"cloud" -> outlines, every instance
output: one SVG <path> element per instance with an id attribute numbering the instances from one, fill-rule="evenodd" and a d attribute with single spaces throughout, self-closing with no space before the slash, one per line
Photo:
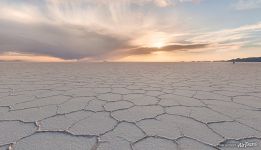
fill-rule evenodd
<path id="1" fill-rule="evenodd" d="M 77 60 L 65 60 L 63 59 L 50 56 L 40 55 L 36 55 L 24 53 L 8 52 L 0 54 L 0 61 L 16 61 L 21 62 L 19 61 L 26 62 L 74 62 Z"/>
<path id="2" fill-rule="evenodd" d="M 170 1 L 160 0 L 139 0 L 135 1 L 129 0 L 116 0 L 114 1 L 100 0 L 95 1 L 91 0 L 56 0 L 34 1 L 20 0 L 22 1 L 12 1 L 4 0 L 0 2 L 0 53 L 9 52 L 28 53 L 52 56 L 64 59 L 81 59 L 87 57 L 92 57 L 97 58 L 102 57 L 113 51 L 121 49 L 125 49 L 132 46 L 130 41 L 135 38 L 143 31 L 154 29 L 160 29 L 163 25 L 159 25 L 157 13 L 152 13 L 147 16 L 143 9 L 144 5 L 148 3 L 155 5 L 155 7 L 165 7 L 170 4 Z"/>
<path id="3" fill-rule="evenodd" d="M 0 0 L 0 53 L 13 52 L 20 54 L 32 54 L 29 56 L 45 56 L 57 58 L 64 60 L 84 60 L 109 59 L 115 56 L 138 55 L 149 54 L 160 51 L 169 52 L 175 52 L 180 51 L 193 52 L 212 51 L 216 49 L 222 49 L 229 48 L 234 49 L 249 44 L 255 40 L 259 41 L 256 33 L 260 33 L 261 23 L 239 27 L 240 28 L 229 29 L 211 32 L 194 32 L 186 29 L 192 24 L 180 21 L 183 16 L 177 17 L 178 13 L 172 13 L 173 7 L 178 4 L 200 2 L 200 0 L 102 0 L 44 0 L 40 1 L 28 0 Z"/>
<path id="4" fill-rule="evenodd" d="M 195 35 L 194 37 L 190 39 L 190 41 L 195 42 L 200 42 L 217 43 L 230 43 L 242 41 L 249 42 L 254 39 L 259 39 L 258 36 L 259 36 L 258 33 L 261 33 L 261 22 L 258 23 L 249 25 L 248 25 L 237 27 L 239 28 L 225 29 L 221 30 L 212 32 L 199 33 L 199 35 Z"/>
<path id="5" fill-rule="evenodd" d="M 240 10 L 248 10 L 261 8 L 261 0 L 238 0 L 238 1 L 234 6 L 235 9 Z"/>
<path id="6" fill-rule="evenodd" d="M 158 51 L 162 52 L 177 51 L 189 51 L 195 49 L 205 48 L 209 45 L 207 44 L 193 44 L 181 45 L 175 44 L 173 45 L 168 45 L 161 48 L 149 47 L 142 47 L 134 49 L 129 50 L 128 54 L 135 55 L 139 55 L 150 54 L 154 52 L 160 52 Z"/>
<path id="7" fill-rule="evenodd" d="M 155 0 L 155 4 L 160 7 L 166 7 L 172 4 L 170 0 Z"/>
<path id="8" fill-rule="evenodd" d="M 179 0 L 179 2 L 189 2 L 198 3 L 204 0 Z"/>
<path id="9" fill-rule="evenodd" d="M 188 53 L 196 53 L 219 52 L 226 52 L 231 51 L 238 50 L 246 45 L 250 45 L 260 43 L 259 35 L 261 34 L 261 23 L 257 23 L 255 24 L 242 26 L 237 28 L 218 30 L 220 31 L 203 32 L 197 33 L 199 32 L 192 32 L 189 34 L 180 35 L 180 38 L 185 40 L 178 43 L 168 45 L 164 47 L 159 48 L 153 47 L 143 47 L 135 48 L 125 51 L 126 55 L 141 55 L 152 54 L 155 52 L 172 52 L 176 53 L 182 51 Z M 160 37 L 161 40 L 161 36 L 157 36 Z"/>
<path id="10" fill-rule="evenodd" d="M 9 20 L 26 23 L 31 23 L 40 21 L 41 17 L 42 17 L 39 11 L 37 6 L 31 5 L 30 3 L 26 3 L 16 4 L 10 2 L 10 3 L 3 1 L 4 2 L 0 2 L 0 19 L 4 19 Z"/>
<path id="11" fill-rule="evenodd" d="M 86 29 L 75 26 L 68 27 L 66 26 L 61 26 L 46 24 L 41 24 L 27 25 L 9 22 L 5 21 L 0 21 L 0 52 L 15 51 L 13 52 L 28 53 L 47 55 L 57 57 L 65 59 L 78 59 L 90 56 L 94 57 L 105 54 L 116 49 L 121 48 L 125 48 L 127 44 L 124 38 L 116 37 L 111 36 L 113 35 L 106 35 L 91 31 L 89 31 Z"/>

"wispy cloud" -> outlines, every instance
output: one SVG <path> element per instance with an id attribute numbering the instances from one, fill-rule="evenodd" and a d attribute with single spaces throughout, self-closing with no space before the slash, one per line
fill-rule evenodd
<path id="1" fill-rule="evenodd" d="M 136 36 L 140 35 L 141 31 L 147 31 L 153 29 L 160 30 L 161 26 L 159 24 L 157 14 L 150 14 L 148 17 L 143 8 L 146 3 L 150 3 L 158 7 L 166 7 L 170 2 L 163 0 L 137 0 L 139 1 L 123 0 L 108 1 L 102 0 L 93 1 L 89 0 L 77 0 L 73 1 L 69 0 L 47 0 L 42 3 L 42 5 L 36 4 L 32 4 L 28 1 L 23 0 L 18 3 L 5 1 L 1 1 L 0 9 L 2 14 L 0 18 L 0 43 L 3 43 L 0 47 L 0 52 L 12 51 L 19 52 L 28 52 L 36 54 L 41 54 L 59 57 L 65 59 L 80 59 L 86 57 L 100 57 L 114 50 L 123 49 L 132 46 L 130 41 Z M 138 7 L 133 9 L 132 6 Z"/>
<path id="2" fill-rule="evenodd" d="M 2 1 L 4 2 L 0 2 L 0 14 L 1 12 L 0 19 L 2 19 L 9 20 L 24 23 L 28 23 L 39 22 L 41 18 L 42 19 L 43 19 L 42 16 L 39 11 L 37 6 L 32 5 L 29 3 L 24 3 L 18 4 Z"/>
<path id="3" fill-rule="evenodd" d="M 248 45 L 259 42 L 261 23 L 247 25 L 229 29 L 217 29 L 213 31 L 195 30 L 190 29 L 191 24 L 182 23 L 178 22 L 185 16 L 177 17 L 178 13 L 173 13 L 173 9 L 179 4 L 205 2 L 201 0 L 115 0 L 53 0 L 33 1 L 23 0 L 17 1 L 1 0 L 0 5 L 0 53 L 13 52 L 21 54 L 33 54 L 30 56 L 48 56 L 62 59 L 63 60 L 82 60 L 109 59 L 113 56 L 140 55 L 149 54 L 160 51 L 169 52 L 185 51 L 189 53 L 219 50 L 224 49 L 236 49 Z M 260 3 L 256 0 L 254 0 L 256 5 Z"/>
<path id="4" fill-rule="evenodd" d="M 228 50 L 231 46 L 235 46 L 239 47 L 252 43 L 253 41 L 258 42 L 258 41 L 261 42 L 260 37 L 259 39 L 261 32 L 261 21 L 260 23 L 249 25 L 242 26 L 237 28 L 227 29 L 225 29 L 217 31 L 201 33 L 198 35 L 197 35 L 190 39 L 191 42 L 196 42 L 194 43 L 203 42 L 212 43 L 212 48 L 218 48 L 215 46 L 222 46 L 222 49 L 224 45 L 225 45 L 229 46 L 227 48 Z"/>
<path id="5" fill-rule="evenodd" d="M 261 0 L 238 0 L 238 2 L 234 5 L 235 9 L 240 10 L 248 10 L 261 8 Z"/>

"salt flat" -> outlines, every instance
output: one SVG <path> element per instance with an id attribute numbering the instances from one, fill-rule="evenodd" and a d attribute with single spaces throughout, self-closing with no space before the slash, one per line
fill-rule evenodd
<path id="1" fill-rule="evenodd" d="M 226 63 L 0 63 L 0 149 L 31 150 L 150 150 L 207 150 L 222 149 L 226 150 L 243 148 L 249 150 L 261 150 L 261 64 L 255 63 L 240 63 L 236 64 Z"/>

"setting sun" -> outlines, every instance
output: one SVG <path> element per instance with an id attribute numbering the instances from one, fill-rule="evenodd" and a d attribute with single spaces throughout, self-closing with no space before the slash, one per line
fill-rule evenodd
<path id="1" fill-rule="evenodd" d="M 163 47 L 164 45 L 164 43 L 160 41 L 156 43 L 152 46 L 158 48 L 159 49 Z"/>

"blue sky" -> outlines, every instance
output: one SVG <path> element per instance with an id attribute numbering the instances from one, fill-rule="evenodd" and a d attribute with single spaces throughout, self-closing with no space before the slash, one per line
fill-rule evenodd
<path id="1" fill-rule="evenodd" d="M 105 60 L 114 61 L 183 61 L 206 60 L 220 60 L 241 57 L 261 56 L 261 0 L 94 0 L 11 0 L 0 0 L 0 60 L 48 61 L 101 61 Z"/>

